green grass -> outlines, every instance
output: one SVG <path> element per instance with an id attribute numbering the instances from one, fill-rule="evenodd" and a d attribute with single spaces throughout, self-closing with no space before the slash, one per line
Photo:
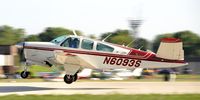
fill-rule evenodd
<path id="1" fill-rule="evenodd" d="M 52 72 L 53 70 L 53 68 L 41 66 L 35 65 L 29 67 L 29 71 L 31 72 L 33 77 L 37 75 L 37 72 Z M 22 72 L 23 71 L 23 67 L 21 65 L 21 67 L 18 71 L 18 72 Z"/>
<path id="2" fill-rule="evenodd" d="M 40 66 L 35 65 L 30 67 L 30 71 L 35 72 L 48 72 L 52 71 L 52 68 L 48 67 Z"/>
<path id="3" fill-rule="evenodd" d="M 41 66 L 35 65 L 34 65 L 30 67 L 29 70 L 32 74 L 31 76 L 33 77 L 37 76 L 37 73 L 40 72 L 50 72 L 57 71 L 59 70 L 54 67 L 53 68 Z M 176 81 L 200 81 L 200 75 L 190 75 L 192 74 L 186 75 L 184 75 L 180 74 L 182 75 L 177 75 L 176 77 Z M 153 76 L 145 77 L 145 79 L 141 79 L 137 80 L 139 79 L 134 79 L 134 78 L 127 80 L 123 80 L 126 81 L 140 81 L 138 82 L 142 81 L 141 82 L 151 81 L 155 82 L 153 81 L 163 81 L 163 75 L 155 75 Z M 21 67 L 20 70 L 17 71 L 20 72 L 24 69 Z M 104 79 L 103 81 L 105 81 Z"/>
<path id="4" fill-rule="evenodd" d="M 0 100 L 200 100 L 200 94 L 184 94 L 168 95 L 153 94 L 145 95 L 127 95 L 117 94 L 101 95 L 84 95 L 86 94 L 81 95 L 75 94 L 77 95 L 26 95 L 24 96 L 14 95 L 0 96 Z"/>
<path id="5" fill-rule="evenodd" d="M 199 82 L 200 80 L 200 75 L 198 74 L 180 74 L 176 75 L 176 81 L 181 82 L 189 81 L 194 82 Z M 163 81 L 163 75 L 153 75 L 155 76 L 148 78 L 147 76 L 145 79 L 139 80 L 142 81 Z"/>
<path id="6" fill-rule="evenodd" d="M 79 79 L 78 82 L 163 82 L 162 75 L 156 75 L 152 77 L 147 77 L 143 79 L 137 79 L 133 78 L 126 80 L 95 80 L 83 79 Z M 176 82 L 200 82 L 200 75 L 177 75 Z M 44 82 L 44 80 L 40 78 L 32 78 L 28 79 L 0 79 L 0 82 Z"/>
<path id="7" fill-rule="evenodd" d="M 197 78 L 200 79 L 200 75 L 199 74 L 193 75 L 194 74 L 190 74 L 188 75 L 177 75 L 177 78 L 184 79 L 193 79 Z"/>

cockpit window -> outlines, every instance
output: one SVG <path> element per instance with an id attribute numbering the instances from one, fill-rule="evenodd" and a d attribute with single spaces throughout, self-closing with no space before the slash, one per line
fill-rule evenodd
<path id="1" fill-rule="evenodd" d="M 58 44 L 63 41 L 66 37 L 65 35 L 63 36 L 61 36 L 56 38 L 49 42 L 53 43 Z"/>
<path id="2" fill-rule="evenodd" d="M 66 39 L 61 45 L 61 46 L 73 48 L 78 48 L 79 46 L 80 41 L 79 38 L 70 37 Z"/>
<path id="3" fill-rule="evenodd" d="M 99 51 L 112 52 L 114 51 L 114 48 L 111 47 L 101 43 L 97 43 L 97 45 L 96 50 Z"/>
<path id="4" fill-rule="evenodd" d="M 94 42 L 90 40 L 83 39 L 82 41 L 81 48 L 83 49 L 92 50 L 93 48 L 93 46 Z"/>

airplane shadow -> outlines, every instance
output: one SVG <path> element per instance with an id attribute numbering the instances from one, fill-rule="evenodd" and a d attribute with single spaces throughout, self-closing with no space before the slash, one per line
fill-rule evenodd
<path id="1" fill-rule="evenodd" d="M 19 92 L 34 91 L 49 90 L 100 90 L 115 89 L 120 89 L 118 88 L 53 88 L 39 87 L 25 86 L 0 86 L 0 93 L 13 92 Z"/>

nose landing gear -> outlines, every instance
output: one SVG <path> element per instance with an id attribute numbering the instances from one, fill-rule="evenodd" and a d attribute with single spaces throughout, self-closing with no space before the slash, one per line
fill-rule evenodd
<path id="1" fill-rule="evenodd" d="M 21 77 L 25 79 L 26 78 L 30 75 L 30 72 L 26 71 L 22 71 L 20 75 Z"/>
<path id="2" fill-rule="evenodd" d="M 26 65 L 24 67 L 24 71 L 22 71 L 20 75 L 23 79 L 28 78 L 28 77 L 30 74 L 30 72 L 28 70 L 28 64 L 26 62 Z"/>

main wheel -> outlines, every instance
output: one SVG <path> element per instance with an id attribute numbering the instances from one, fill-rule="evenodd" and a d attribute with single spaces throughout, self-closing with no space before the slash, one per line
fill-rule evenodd
<path id="1" fill-rule="evenodd" d="M 21 75 L 21 77 L 25 79 L 26 78 L 29 76 L 30 72 L 25 71 L 27 72 L 23 71 L 22 71 L 20 75 Z"/>
<path id="2" fill-rule="evenodd" d="M 64 82 L 68 84 L 71 84 L 74 80 L 73 75 L 67 75 L 67 73 L 64 77 Z"/>

